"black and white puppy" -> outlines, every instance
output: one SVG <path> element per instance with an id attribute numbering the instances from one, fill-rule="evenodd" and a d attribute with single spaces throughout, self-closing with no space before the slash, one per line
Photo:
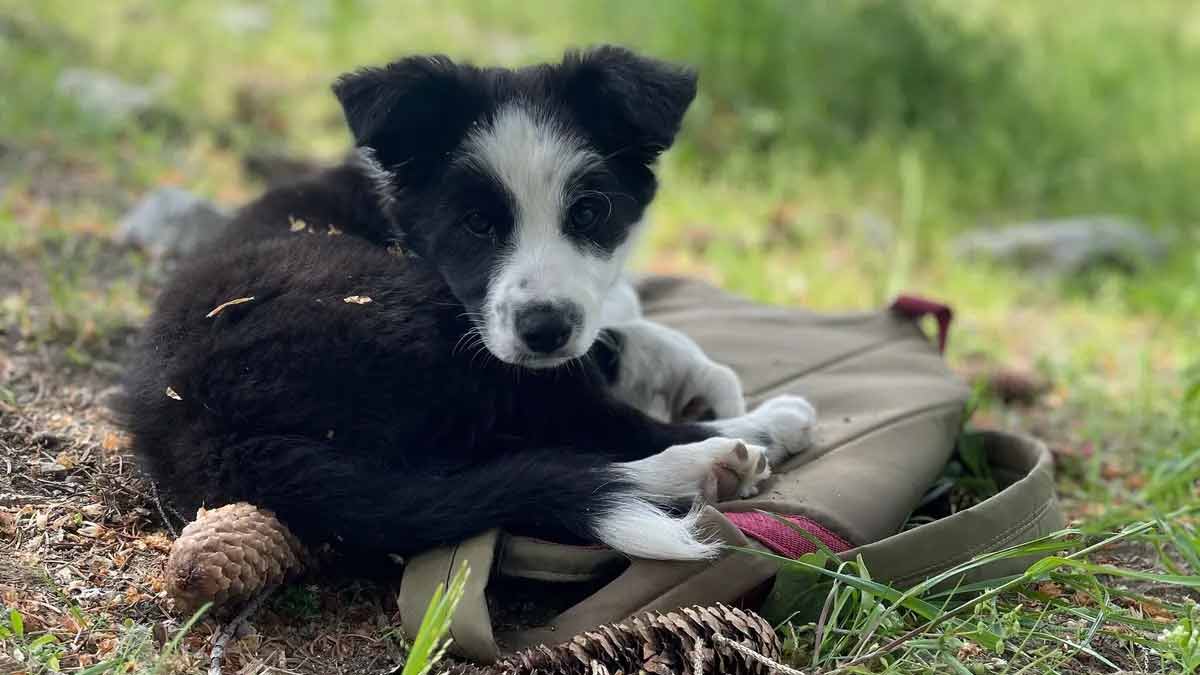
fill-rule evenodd
<path id="1" fill-rule="evenodd" d="M 739 495 L 752 495 L 775 463 L 807 447 L 815 412 L 802 398 L 779 397 L 746 414 L 738 379 L 678 332 L 644 320 L 622 272 L 657 186 L 651 164 L 672 143 L 697 87 L 694 73 L 611 46 L 566 55 L 561 62 L 512 70 L 459 65 L 442 56 L 409 58 L 345 75 L 333 86 L 359 149 L 355 159 L 309 181 L 273 190 L 243 209 L 218 244 L 184 264 L 162 294 L 128 367 L 122 411 L 139 455 L 155 479 L 185 510 L 243 500 L 274 510 L 302 539 L 377 552 L 412 553 L 493 527 L 606 544 L 634 556 L 673 559 L 710 557 L 716 548 L 696 531 L 695 499 L 714 496 L 719 468 L 737 477 Z M 719 419 L 708 422 L 672 421 L 698 405 Z"/>

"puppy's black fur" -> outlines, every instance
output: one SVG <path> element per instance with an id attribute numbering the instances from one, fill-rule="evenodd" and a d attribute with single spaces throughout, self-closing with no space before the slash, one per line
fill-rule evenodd
<path id="1" fill-rule="evenodd" d="M 454 152 L 470 129 L 488 120 L 506 101 L 532 101 L 607 159 L 586 181 L 627 196 L 589 245 L 615 247 L 651 199 L 656 188 L 649 164 L 670 144 L 696 88 L 692 74 L 612 47 L 567 56 L 561 64 L 511 71 L 455 65 L 443 57 L 419 57 L 345 76 L 335 87 L 358 145 L 371 150 L 379 165 L 346 164 L 298 184 L 275 189 L 243 209 L 218 243 L 184 264 L 162 293 L 128 366 L 121 414 L 134 438 L 135 450 L 156 481 L 186 511 L 244 500 L 275 511 L 304 541 L 404 554 L 451 542 L 494 526 L 594 541 L 597 521 L 618 498 L 635 490 L 611 463 L 640 459 L 671 446 L 715 435 L 704 425 L 659 423 L 608 395 L 620 351 L 597 343 L 589 356 L 553 370 L 531 370 L 501 362 L 487 353 L 462 347 L 474 325 L 468 312 L 486 291 L 489 270 L 504 243 L 465 236 L 455 218 L 489 199 L 472 179 L 455 174 Z M 231 299 L 252 299 L 206 315 Z M 344 300 L 353 295 L 371 299 L 365 305 Z"/>

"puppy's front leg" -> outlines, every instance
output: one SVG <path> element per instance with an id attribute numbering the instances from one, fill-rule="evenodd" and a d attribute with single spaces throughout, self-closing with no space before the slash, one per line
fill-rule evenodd
<path id="1" fill-rule="evenodd" d="M 696 343 L 683 333 L 646 319 L 635 319 L 608 327 L 602 331 L 600 339 L 611 391 L 616 398 L 659 419 L 674 421 L 738 417 L 746 412 L 742 388 L 738 377 L 731 369 L 710 359 Z"/>

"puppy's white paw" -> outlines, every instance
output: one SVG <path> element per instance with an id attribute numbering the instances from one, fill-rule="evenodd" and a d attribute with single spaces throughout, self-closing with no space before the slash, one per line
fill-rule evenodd
<path id="1" fill-rule="evenodd" d="M 710 415 L 715 419 L 726 419 L 740 416 L 746 413 L 745 400 L 740 379 L 731 368 L 714 362 L 705 360 L 697 363 L 693 370 L 688 373 L 684 387 L 679 398 L 682 399 L 672 415 L 673 421 L 693 421 Z"/>
<path id="2" fill-rule="evenodd" d="M 718 500 L 724 491 L 720 489 L 720 476 L 717 472 L 723 469 L 733 474 L 738 481 L 734 492 L 738 497 L 747 498 L 757 494 L 763 481 L 770 477 L 771 471 L 765 448 L 759 445 L 748 444 L 739 439 L 721 439 L 714 439 L 723 442 L 723 451 L 714 458 L 714 474 L 716 481 L 716 494 L 704 496 L 714 501 Z"/>
<path id="3" fill-rule="evenodd" d="M 744 498 L 757 494 L 760 484 L 772 475 L 766 448 L 733 438 L 717 437 L 694 443 L 673 446 L 658 454 L 645 459 L 619 465 L 628 477 L 653 496 L 670 499 L 693 499 L 699 495 L 712 502 L 735 495 Z"/>
<path id="4" fill-rule="evenodd" d="M 767 446 L 767 455 L 772 465 L 778 464 L 791 456 L 807 450 L 813 444 L 813 433 L 816 421 L 816 410 L 806 399 L 796 396 L 786 395 L 769 399 L 747 415 L 714 423 L 722 435 L 744 438 Z"/>

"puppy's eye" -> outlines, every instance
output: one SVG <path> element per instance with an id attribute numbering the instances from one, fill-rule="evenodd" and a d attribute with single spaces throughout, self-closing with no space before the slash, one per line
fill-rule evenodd
<path id="1" fill-rule="evenodd" d="M 607 205 L 600 199 L 593 197 L 583 197 L 575 202 L 570 208 L 569 217 L 571 226 L 575 231 L 584 232 L 590 230 L 603 222 L 607 217 Z"/>
<path id="2" fill-rule="evenodd" d="M 482 213 L 475 211 L 465 216 L 461 222 L 464 228 L 474 235 L 480 237 L 490 237 L 494 229 L 490 220 Z"/>

